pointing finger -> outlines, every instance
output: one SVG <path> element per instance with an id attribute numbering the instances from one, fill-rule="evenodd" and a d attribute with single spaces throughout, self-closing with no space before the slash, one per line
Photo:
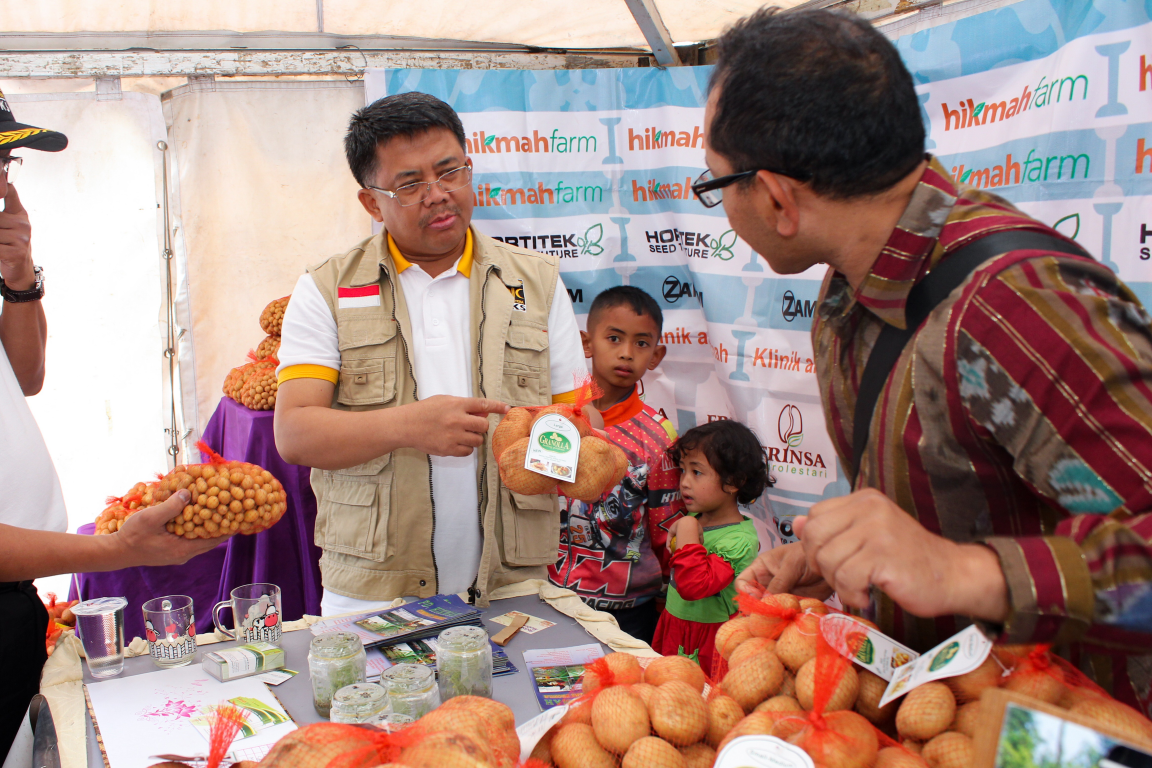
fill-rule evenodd
<path id="1" fill-rule="evenodd" d="M 7 189 L 7 193 L 5 197 L 5 207 L 4 212 L 11 214 L 22 214 L 26 212 L 20 200 L 16 187 L 12 184 L 8 184 Z"/>

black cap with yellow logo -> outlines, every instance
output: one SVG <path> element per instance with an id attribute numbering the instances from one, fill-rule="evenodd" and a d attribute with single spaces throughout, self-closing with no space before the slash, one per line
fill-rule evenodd
<path id="1" fill-rule="evenodd" d="M 0 151 L 24 147 L 43 151 L 54 152 L 62 150 L 67 146 L 68 141 L 66 136 L 58 132 L 19 123 L 15 120 L 11 107 L 1 91 L 0 93 Z"/>

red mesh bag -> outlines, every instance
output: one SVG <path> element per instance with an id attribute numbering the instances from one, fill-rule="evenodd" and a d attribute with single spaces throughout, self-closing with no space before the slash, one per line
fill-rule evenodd
<path id="1" fill-rule="evenodd" d="M 255 355 L 257 359 L 263 359 L 277 356 L 280 347 L 281 341 L 281 336 L 267 336 L 257 347 L 255 351 Z"/>
<path id="2" fill-rule="evenodd" d="M 274 357 L 270 357 L 255 364 L 240 389 L 238 400 L 244 406 L 256 411 L 273 410 L 275 407 L 278 384 L 276 369 L 280 362 Z"/>
<path id="3" fill-rule="evenodd" d="M 287 296 L 271 301 L 263 310 L 260 317 L 260 324 L 262 329 L 270 336 L 280 336 L 283 322 L 284 313 L 291 297 Z"/>
<path id="4" fill-rule="evenodd" d="M 526 495 L 538 495 L 558 492 L 568 497 L 588 502 L 596 501 L 621 481 L 627 469 L 627 458 L 623 451 L 609 441 L 603 432 L 594 430 L 582 413 L 584 407 L 603 394 L 589 376 L 577 382 L 575 403 L 561 403 L 548 406 L 512 408 L 493 432 L 492 447 L 504 485 L 514 492 Z M 524 468 L 532 426 L 539 418 L 552 413 L 559 414 L 571 420 L 581 435 L 580 450 L 576 476 L 573 481 L 559 481 Z"/>
<path id="5" fill-rule="evenodd" d="M 158 486 L 156 481 L 149 483 L 138 483 L 122 497 L 107 497 L 106 502 L 107 506 L 96 518 L 96 534 L 108 534 L 116 532 L 123 524 L 125 520 L 137 511 L 154 503 L 153 493 Z"/>
<path id="6" fill-rule="evenodd" d="M 815 656 L 820 617 L 829 613 L 831 609 L 819 600 L 782 593 L 765 595 L 761 600 L 744 594 L 737 595 L 739 615 L 721 626 L 715 638 L 716 656 L 711 675 L 713 679 L 723 680 L 731 668 L 764 650 L 772 650 L 786 668 L 784 693 L 790 693 L 790 680 L 804 663 Z M 747 642 L 758 638 L 756 643 Z"/>
<path id="7" fill-rule="evenodd" d="M 224 395 L 238 402 L 241 390 L 255 363 L 251 362 L 232 369 L 226 377 L 223 384 L 222 389 Z"/>

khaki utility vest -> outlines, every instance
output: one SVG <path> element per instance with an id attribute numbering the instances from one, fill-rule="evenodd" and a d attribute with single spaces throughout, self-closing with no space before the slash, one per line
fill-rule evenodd
<path id="1" fill-rule="evenodd" d="M 376 601 L 411 595 L 427 597 L 437 593 L 437 570 L 449 564 L 435 562 L 433 550 L 435 515 L 429 455 L 405 447 L 342 471 L 312 469 L 311 482 L 319 505 L 314 541 L 324 551 L 320 563 L 324 587 L 346 597 Z M 558 263 L 554 257 L 505 244 L 473 230 L 473 258 L 470 277 L 470 313 L 473 395 L 502 401 L 516 407 L 551 404 L 548 317 L 558 279 Z M 341 363 L 332 408 L 359 412 L 416 403 L 420 395 L 411 359 L 412 330 L 399 276 L 382 231 L 341 256 L 332 258 L 308 270 L 336 319 Z M 500 417 L 491 414 L 488 436 L 478 451 L 478 524 L 483 529 L 483 550 L 474 588 L 475 603 L 484 607 L 493 588 L 531 578 L 546 578 L 546 567 L 557 557 L 560 521 L 557 496 L 522 496 L 503 487 L 491 449 L 491 435 Z M 337 288 L 373 285 L 380 286 L 381 306 L 339 309 Z M 442 497 L 452 489 L 437 488 Z"/>

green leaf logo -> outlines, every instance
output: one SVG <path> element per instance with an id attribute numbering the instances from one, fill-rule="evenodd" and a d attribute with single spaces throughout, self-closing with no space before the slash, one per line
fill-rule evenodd
<path id="1" fill-rule="evenodd" d="M 597 223 L 587 229 L 583 237 L 577 239 L 577 244 L 580 249 L 580 255 L 591 255 L 596 256 L 602 254 L 605 249 L 600 245 L 603 235 L 603 224 Z"/>
<path id="2" fill-rule="evenodd" d="M 978 118 L 982 111 L 985 106 L 986 102 L 983 102 L 978 105 L 975 108 L 972 115 L 973 119 Z"/>
<path id="3" fill-rule="evenodd" d="M 709 246 L 712 250 L 714 256 L 726 261 L 732 259 L 734 256 L 732 249 L 736 241 L 737 237 L 734 231 L 730 229 L 723 233 L 720 237 L 714 238 L 709 242 Z"/>
<path id="4" fill-rule="evenodd" d="M 501 191 L 500 186 L 491 188 L 489 193 L 489 197 L 493 199 L 497 197 Z"/>
<path id="5" fill-rule="evenodd" d="M 1053 224 L 1053 228 L 1071 239 L 1075 239 L 1078 234 L 1080 226 L 1080 217 L 1079 213 L 1073 213 L 1058 220 Z M 1067 232 L 1068 229 L 1072 229 L 1072 233 Z"/>
<path id="6" fill-rule="evenodd" d="M 487 147 L 493 145 L 495 139 L 495 135 L 490 135 L 486 137 L 484 142 Z"/>
<path id="7" fill-rule="evenodd" d="M 653 143 L 654 145 L 658 145 L 661 139 L 662 131 L 658 131 L 654 134 Z"/>
<path id="8" fill-rule="evenodd" d="M 960 178 L 961 183 L 966 183 L 970 177 L 972 173 L 972 169 L 968 169 Z"/>

